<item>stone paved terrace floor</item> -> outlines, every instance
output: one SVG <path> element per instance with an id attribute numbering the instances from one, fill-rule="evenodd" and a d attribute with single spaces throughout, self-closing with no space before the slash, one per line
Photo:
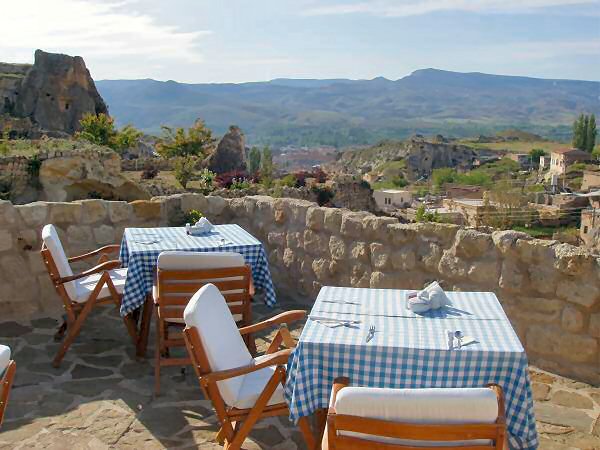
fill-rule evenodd
<path id="1" fill-rule="evenodd" d="M 210 402 L 204 399 L 190 367 L 184 376 L 178 368 L 163 368 L 162 394 L 154 399 L 152 394 L 154 382 L 152 360 L 136 361 L 131 343 L 114 309 L 100 308 L 88 321 L 77 341 L 71 348 L 59 369 L 53 369 L 50 363 L 57 347 L 52 336 L 59 321 L 49 318 L 40 318 L 22 323 L 10 322 L 0 323 L 0 341 L 11 346 L 18 365 L 16 377 L 4 425 L 0 433 L 0 449 L 42 448 L 53 449 L 156 448 L 185 449 L 191 448 L 214 449 L 220 448 L 213 440 L 218 427 Z M 600 388 L 563 378 L 532 368 L 531 372 L 536 406 L 537 423 L 542 449 L 600 449 Z M 244 445 L 245 449 L 305 449 L 301 435 L 284 417 L 261 421 Z M 271 310 L 255 303 L 255 315 L 257 319 L 277 313 L 280 309 Z M 302 307 L 284 301 L 279 308 L 287 310 Z M 148 355 L 153 355 L 153 335 L 151 335 Z M 259 337 L 259 348 L 265 348 L 263 337 Z M 293 334 L 298 335 L 301 327 L 296 327 Z"/>

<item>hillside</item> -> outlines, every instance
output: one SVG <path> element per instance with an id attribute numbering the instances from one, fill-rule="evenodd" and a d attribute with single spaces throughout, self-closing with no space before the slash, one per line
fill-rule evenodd
<path id="1" fill-rule="evenodd" d="M 600 82 L 541 79 L 473 73 L 459 73 L 425 68 L 396 81 L 379 77 L 372 80 L 309 80 L 277 79 L 272 81 L 236 84 L 185 84 L 172 81 L 162 82 L 151 80 L 104 80 L 96 83 L 111 112 L 121 124 L 131 123 L 147 132 L 158 132 L 162 124 L 187 126 L 200 116 L 220 135 L 233 123 L 245 130 L 250 143 L 310 145 L 314 144 L 335 145 L 371 144 L 386 138 L 403 139 L 416 132 L 461 137 L 493 133 L 503 129 L 516 128 L 550 138 L 568 139 L 573 118 L 581 112 L 600 113 L 597 96 L 600 91 Z"/>

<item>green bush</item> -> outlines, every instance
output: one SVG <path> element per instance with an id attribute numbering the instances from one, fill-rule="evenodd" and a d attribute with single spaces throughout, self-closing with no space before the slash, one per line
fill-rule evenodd
<path id="1" fill-rule="evenodd" d="M 175 178 L 181 185 L 185 189 L 186 189 L 188 182 L 192 180 L 194 176 L 195 172 L 195 161 L 193 158 L 188 156 L 189 157 L 181 157 L 176 160 L 173 166 L 174 174 Z"/>
<path id="2" fill-rule="evenodd" d="M 163 135 L 156 146 L 157 152 L 164 158 L 198 156 L 206 156 L 212 148 L 215 140 L 212 136 L 212 131 L 205 125 L 203 121 L 198 120 L 195 124 L 186 131 L 183 127 L 174 129 L 167 126 L 162 126 Z"/>
<path id="3" fill-rule="evenodd" d="M 109 147 L 119 153 L 122 153 L 128 149 L 136 146 L 142 136 L 141 132 L 130 125 L 123 127 L 120 131 L 115 128 L 114 119 L 103 113 L 98 114 L 86 113 L 80 121 L 81 130 L 74 136 L 95 144 Z"/>

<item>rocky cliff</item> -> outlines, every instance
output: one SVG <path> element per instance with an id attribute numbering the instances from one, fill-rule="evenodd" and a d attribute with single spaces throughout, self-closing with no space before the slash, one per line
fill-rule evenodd
<path id="1" fill-rule="evenodd" d="M 210 156 L 208 165 L 211 170 L 217 173 L 223 173 L 246 169 L 245 156 L 245 139 L 241 129 L 235 126 L 231 126 L 228 132 L 223 137 L 219 143 L 214 153 Z"/>
<path id="2" fill-rule="evenodd" d="M 47 53 L 38 49 L 35 53 L 35 61 L 33 65 L 0 63 L 0 125 L 11 130 L 14 135 L 36 138 L 44 134 L 51 136 L 60 137 L 73 134 L 79 127 L 79 121 L 85 113 L 108 113 L 107 107 L 97 90 L 83 59 L 78 56 L 73 57 L 68 55 Z"/>
<path id="3" fill-rule="evenodd" d="M 388 162 L 405 160 L 404 174 L 407 180 L 414 181 L 421 177 L 429 177 L 433 169 L 444 167 L 453 167 L 464 170 L 471 169 L 477 154 L 472 148 L 446 141 L 442 139 L 429 140 L 421 137 L 414 137 L 403 142 L 395 141 L 386 141 L 365 149 L 345 152 L 332 168 L 346 172 L 360 172 L 365 173 L 376 171 Z"/>

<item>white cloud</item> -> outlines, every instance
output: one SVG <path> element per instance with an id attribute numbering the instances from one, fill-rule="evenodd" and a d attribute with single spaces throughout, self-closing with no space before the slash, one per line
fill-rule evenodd
<path id="1" fill-rule="evenodd" d="M 147 75 L 147 66 L 165 68 L 171 65 L 202 62 L 202 55 L 198 45 L 200 40 L 208 31 L 183 31 L 171 26 L 160 24 L 151 16 L 134 12 L 135 3 L 130 1 L 74 0 L 22 0 L 2 3 L 2 25 L 0 29 L 0 39 L 2 50 L 0 60 L 19 62 L 31 61 L 34 49 L 39 48 L 49 51 L 83 56 L 95 78 L 136 77 Z"/>
<path id="2" fill-rule="evenodd" d="M 322 4 L 309 7 L 304 14 L 309 15 L 339 15 L 359 13 L 388 17 L 400 17 L 420 15 L 440 11 L 458 11 L 482 13 L 494 13 L 529 12 L 551 7 L 586 5 L 600 5 L 600 0 L 373 0 L 371 1 L 346 2 L 323 6 Z"/>

